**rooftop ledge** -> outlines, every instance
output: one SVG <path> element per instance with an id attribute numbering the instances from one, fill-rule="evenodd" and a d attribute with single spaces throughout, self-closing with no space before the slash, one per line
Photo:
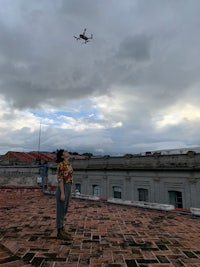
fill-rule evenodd
<path id="1" fill-rule="evenodd" d="M 133 201 L 124 200 L 113 198 L 109 198 L 107 201 L 111 203 L 113 203 L 127 205 L 139 207 L 153 209 L 160 210 L 171 211 L 175 209 L 174 205 L 164 204 L 158 203 L 154 203 L 139 201 Z"/>
<path id="2" fill-rule="evenodd" d="M 80 199 L 93 200 L 97 200 L 95 201 L 100 200 L 101 200 L 100 197 L 95 196 L 91 195 L 86 195 L 78 193 L 76 193 L 72 194 L 73 199 L 74 198 Z"/>
<path id="3" fill-rule="evenodd" d="M 146 208 L 159 210 L 170 211 L 174 210 L 175 209 L 174 205 L 165 204 L 155 203 L 146 202 L 138 201 L 133 201 L 133 202 L 128 200 L 124 200 L 115 198 L 108 198 L 107 201 L 108 203 L 119 204 L 131 206 Z M 80 199 L 95 200 L 101 200 L 101 198 L 96 196 L 88 195 L 78 194 L 76 193 L 71 196 L 74 198 Z"/>
<path id="4" fill-rule="evenodd" d="M 200 208 L 195 208 L 191 207 L 190 210 L 192 214 L 192 215 L 199 216 L 200 216 Z"/>

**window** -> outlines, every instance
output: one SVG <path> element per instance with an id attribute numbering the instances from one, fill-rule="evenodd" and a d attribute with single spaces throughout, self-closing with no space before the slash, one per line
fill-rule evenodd
<path id="1" fill-rule="evenodd" d="M 147 201 L 149 201 L 148 194 L 148 190 L 143 188 L 138 188 L 138 194 L 139 198 L 138 196 L 139 201 L 149 202 Z"/>
<path id="2" fill-rule="evenodd" d="M 100 186 L 98 185 L 94 185 L 92 186 L 93 188 L 93 195 L 97 197 L 100 197 Z"/>
<path id="3" fill-rule="evenodd" d="M 178 191 L 168 191 L 169 195 L 169 200 L 170 204 L 174 205 L 176 209 L 177 208 L 183 208 L 182 197 L 182 192 Z"/>
<path id="4" fill-rule="evenodd" d="M 75 193 L 79 193 L 80 195 L 81 191 L 81 184 L 80 183 L 76 183 L 75 186 Z"/>
<path id="5" fill-rule="evenodd" d="M 122 191 L 121 187 L 115 186 L 113 188 L 113 194 L 114 198 L 118 198 L 121 199 L 122 197 Z"/>

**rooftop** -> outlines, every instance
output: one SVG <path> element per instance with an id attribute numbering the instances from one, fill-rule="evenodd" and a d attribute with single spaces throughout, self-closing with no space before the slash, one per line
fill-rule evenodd
<path id="1" fill-rule="evenodd" d="M 200 266 L 200 218 L 189 215 L 183 215 L 179 213 L 145 209 L 114 204 L 101 201 L 96 201 L 76 199 L 72 199 L 70 205 L 66 223 L 66 228 L 72 235 L 72 239 L 69 243 L 56 239 L 55 216 L 55 197 L 51 195 L 44 195 L 38 189 L 19 191 L 13 189 L 0 192 L 0 265 L 4 267 L 26 267 L 30 266 L 47 267 L 84 267 L 88 266 L 93 267 L 163 267 L 182 266 L 195 267 Z"/>

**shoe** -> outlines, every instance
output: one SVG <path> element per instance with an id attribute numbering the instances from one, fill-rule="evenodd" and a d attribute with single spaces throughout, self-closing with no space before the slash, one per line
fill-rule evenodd
<path id="1" fill-rule="evenodd" d="M 63 228 L 59 229 L 58 228 L 57 237 L 59 239 L 68 241 L 71 240 L 71 235 L 65 232 Z"/>

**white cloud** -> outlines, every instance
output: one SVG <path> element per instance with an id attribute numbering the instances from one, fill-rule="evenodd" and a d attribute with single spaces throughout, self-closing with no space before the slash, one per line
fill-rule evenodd
<path id="1" fill-rule="evenodd" d="M 190 104 L 184 103 L 180 104 L 180 103 L 166 110 L 163 110 L 158 119 L 156 122 L 157 129 L 158 128 L 162 128 L 167 127 L 171 125 L 178 125 L 184 122 L 190 121 L 190 122 L 194 123 L 200 121 L 200 108 L 198 107 L 196 107 Z"/>

